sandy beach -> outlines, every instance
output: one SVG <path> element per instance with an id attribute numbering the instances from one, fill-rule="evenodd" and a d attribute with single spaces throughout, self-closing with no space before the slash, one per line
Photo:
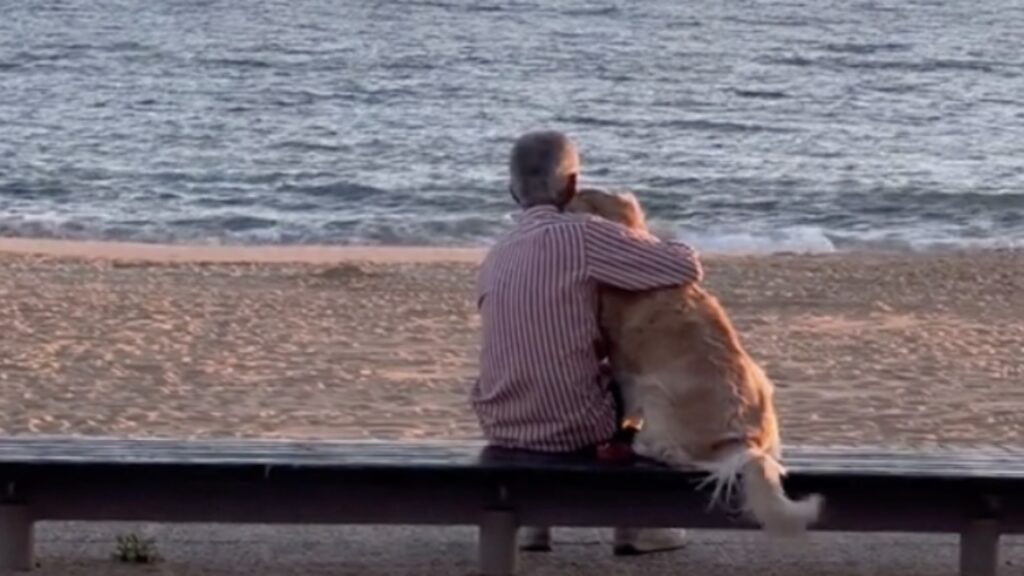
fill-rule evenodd
<path id="1" fill-rule="evenodd" d="M 384 248 L 190 248 L 162 246 L 3 240 L 0 253 L 0 433 L 155 436 L 342 438 L 476 438 L 479 431 L 465 401 L 476 371 L 478 327 L 472 287 L 480 250 Z M 1024 252 L 975 251 L 957 253 L 788 255 L 749 257 L 706 255 L 707 286 L 722 298 L 750 351 L 776 382 L 784 440 L 790 443 L 841 444 L 1015 444 L 1024 436 Z"/>
<path id="2" fill-rule="evenodd" d="M 476 370 L 478 327 L 472 288 L 480 250 L 381 248 L 206 248 L 3 240 L 0 249 L 0 433 L 197 437 L 377 438 L 477 438 L 478 430 L 465 399 Z M 1024 252 L 977 251 L 952 253 L 789 255 L 750 257 L 705 255 L 707 286 L 722 298 L 750 351 L 775 380 L 784 439 L 789 443 L 912 445 L 1022 445 L 1024 413 Z M 210 575 L 271 574 L 460 574 L 473 572 L 475 535 L 468 529 L 173 526 L 45 523 L 38 527 L 43 576 L 153 573 Z M 689 549 L 664 556 L 626 561 L 610 556 L 604 531 L 563 531 L 558 554 L 524 559 L 527 574 L 643 573 L 650 576 L 728 569 L 729 574 L 947 574 L 955 567 L 956 541 L 954 536 L 814 535 L 808 548 L 788 551 L 748 533 L 696 533 Z M 115 535 L 131 529 L 155 537 L 167 561 L 150 568 L 113 565 L 110 559 Z M 1002 574 L 1018 573 L 1024 558 L 1019 537 L 1005 539 Z"/>

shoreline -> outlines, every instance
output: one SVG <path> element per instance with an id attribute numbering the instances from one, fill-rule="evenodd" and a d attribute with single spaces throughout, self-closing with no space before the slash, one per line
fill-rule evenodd
<path id="1" fill-rule="evenodd" d="M 33 238 L 0 238 L 0 254 L 49 257 L 177 263 L 210 263 L 231 264 L 236 263 L 273 264 L 327 264 L 340 262 L 405 263 L 447 263 L 455 262 L 476 263 L 481 260 L 487 248 L 438 248 L 423 246 L 347 246 L 319 245 L 201 245 L 157 244 L 112 241 L 39 239 Z"/>
<path id="2" fill-rule="evenodd" d="M 304 264 L 319 265 L 350 262 L 360 262 L 376 264 L 429 264 L 452 263 L 480 264 L 488 247 L 407 246 L 385 245 L 279 245 L 275 244 L 246 245 L 171 244 L 92 240 L 0 237 L 0 255 L 11 255 L 74 259 L 193 264 Z M 729 252 L 699 251 L 704 259 L 723 261 L 761 260 L 776 258 L 798 258 L 817 259 L 855 257 L 879 258 L 952 257 L 975 254 L 1024 253 L 1024 247 L 967 247 L 914 251 L 882 250 L 839 250 L 828 252 L 802 252 L 781 250 L 773 252 Z"/>

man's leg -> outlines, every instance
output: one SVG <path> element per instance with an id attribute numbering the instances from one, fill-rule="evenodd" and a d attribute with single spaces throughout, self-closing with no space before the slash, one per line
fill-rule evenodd
<path id="1" fill-rule="evenodd" d="M 552 549 L 551 527 L 543 526 L 545 527 L 523 527 L 520 531 L 520 538 L 519 549 L 528 552 L 550 552 Z M 622 423 L 622 403 L 618 388 L 611 382 L 610 387 L 616 409 L 616 422 Z M 596 455 L 596 447 L 581 449 L 579 453 L 585 454 L 592 457 Z"/>
<path id="2" fill-rule="evenodd" d="M 638 555 L 675 550 L 684 546 L 686 542 L 686 531 L 681 529 L 657 529 L 615 528 L 613 538 L 613 553 L 618 556 Z M 551 529 L 547 527 L 530 527 L 523 529 L 519 546 L 520 550 L 530 552 L 548 552 L 552 551 L 551 538 Z"/>
<path id="3" fill-rule="evenodd" d="M 619 527 L 614 529 L 613 540 L 613 553 L 618 556 L 635 555 L 674 550 L 678 549 L 685 545 L 685 529 L 647 529 Z M 620 428 L 617 437 L 631 444 L 637 430 L 643 423 L 642 407 L 631 383 L 618 383 L 613 379 L 610 383 L 611 391 L 617 405 L 617 411 Z"/>
<path id="4" fill-rule="evenodd" d="M 677 529 L 645 529 L 620 527 L 614 529 L 613 542 L 613 550 L 615 555 L 637 555 L 678 549 L 685 545 L 685 530 Z M 643 416 L 636 398 L 630 391 L 621 389 L 614 380 L 609 380 L 609 387 L 616 406 L 616 417 L 619 428 L 611 441 L 630 444 Z M 520 549 L 524 551 L 549 552 L 552 548 L 550 527 L 524 527 L 521 531 Z M 586 453 L 593 454 L 597 449 L 586 449 Z"/>
<path id="5" fill-rule="evenodd" d="M 521 531 L 521 536 L 519 548 L 523 551 L 534 552 L 548 552 L 552 550 L 551 543 L 551 527 L 524 527 Z"/>

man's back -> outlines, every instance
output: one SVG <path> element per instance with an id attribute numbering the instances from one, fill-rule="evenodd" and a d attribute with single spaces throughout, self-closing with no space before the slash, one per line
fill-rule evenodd
<path id="1" fill-rule="evenodd" d="M 579 449 L 607 439 L 615 430 L 615 404 L 599 372 L 597 309 L 597 286 L 586 274 L 584 229 L 580 217 L 563 214 L 553 207 L 538 207 L 525 211 L 516 227 L 493 247 L 485 259 L 478 280 L 482 328 L 481 373 L 471 397 L 487 438 L 494 443 L 517 448 L 563 451 Z"/>
<path id="2" fill-rule="evenodd" d="M 628 290 L 642 290 L 675 285 L 700 279 L 701 271 L 695 254 L 688 246 L 663 244 L 650 237 L 639 237 L 620 226 L 605 221 L 563 213 L 553 206 L 538 206 L 524 211 L 516 226 L 491 249 L 482 266 L 477 286 L 482 322 L 481 374 L 472 392 L 472 402 L 488 441 L 508 447 L 552 451 L 569 451 L 589 447 L 609 439 L 617 428 L 616 406 L 607 382 L 600 376 L 601 335 L 598 323 L 598 286 L 602 284 Z"/>

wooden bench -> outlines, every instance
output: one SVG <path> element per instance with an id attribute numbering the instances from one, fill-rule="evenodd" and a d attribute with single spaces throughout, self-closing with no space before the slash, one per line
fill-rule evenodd
<path id="1" fill-rule="evenodd" d="M 179 522 L 334 524 L 384 523 L 388 524 L 479 525 L 479 565 L 485 575 L 513 574 L 516 567 L 516 529 L 522 525 L 587 526 L 635 525 L 704 528 L 751 528 L 749 524 L 722 512 L 707 510 L 706 494 L 694 491 L 698 474 L 674 471 L 649 463 L 599 464 L 583 459 L 506 451 L 469 443 L 426 443 L 132 440 L 28 438 L 0 438 L 0 571 L 32 567 L 32 522 L 47 520 L 117 520 Z M 827 497 L 821 530 L 943 532 L 961 534 L 960 573 L 966 576 L 995 575 L 999 534 L 1024 532 L 1024 453 L 997 451 L 920 452 L 854 449 L 793 448 L 785 456 L 791 473 L 785 485 L 792 494 L 819 492 Z"/>

